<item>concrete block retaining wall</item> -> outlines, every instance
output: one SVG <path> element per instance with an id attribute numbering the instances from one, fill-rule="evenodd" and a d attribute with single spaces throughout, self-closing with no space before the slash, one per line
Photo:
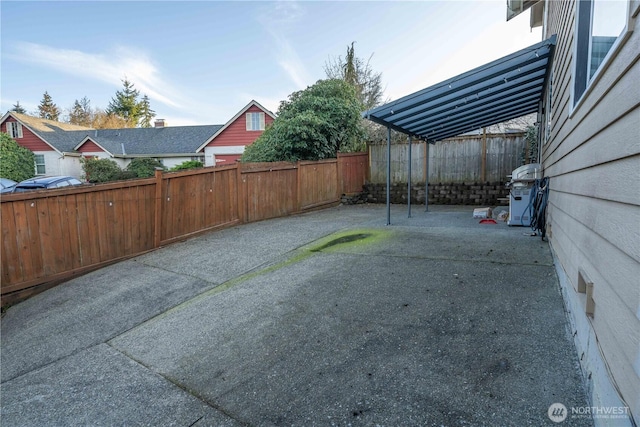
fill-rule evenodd
<path id="1" fill-rule="evenodd" d="M 429 203 L 447 205 L 473 205 L 494 206 L 509 204 L 499 198 L 508 198 L 509 191 L 502 182 L 487 182 L 485 183 L 429 183 Z M 359 200 L 363 199 L 369 203 L 386 203 L 386 184 L 379 184 L 367 183 L 363 188 L 364 194 L 359 196 Z M 390 197 L 392 204 L 407 204 L 407 183 L 397 183 L 391 185 Z M 425 204 L 425 187 L 424 183 L 412 185 L 411 194 L 411 203 Z"/>

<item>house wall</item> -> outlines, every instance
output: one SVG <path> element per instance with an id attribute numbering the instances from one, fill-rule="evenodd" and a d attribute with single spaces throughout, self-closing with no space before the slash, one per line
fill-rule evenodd
<path id="1" fill-rule="evenodd" d="M 25 126 L 22 126 L 23 138 L 17 138 L 16 141 L 19 145 L 24 147 L 30 150 L 39 154 L 46 151 L 55 151 L 52 147 L 44 142 L 37 136 L 32 132 Z M 8 117 L 7 120 L 0 125 L 0 131 L 7 133 L 6 122 L 16 122 L 17 120 L 12 117 Z"/>
<path id="2" fill-rule="evenodd" d="M 244 148 L 252 143 L 261 135 L 263 131 L 246 131 L 246 114 L 253 112 L 264 112 L 264 111 L 255 105 L 253 105 L 248 109 L 218 135 L 204 148 L 205 156 L 205 166 L 213 166 L 222 164 L 222 159 L 226 165 L 231 160 L 239 159 L 244 151 Z M 272 124 L 274 119 L 270 115 L 265 112 L 265 125 L 266 127 Z"/>
<path id="3" fill-rule="evenodd" d="M 48 176 L 63 175 L 72 176 L 81 180 L 83 173 L 80 161 L 80 157 L 73 156 L 61 155 L 55 151 L 34 151 L 34 154 L 40 154 L 44 155 L 45 165 L 45 175 Z"/>
<path id="4" fill-rule="evenodd" d="M 15 139 L 17 143 L 33 152 L 35 154 L 44 155 L 45 165 L 45 175 L 69 175 L 81 179 L 82 174 L 82 170 L 79 157 L 62 155 L 23 125 L 22 128 L 23 137 Z M 0 131 L 6 132 L 6 122 L 16 122 L 17 120 L 12 117 L 8 117 L 7 120 L 0 125 Z"/>
<path id="5" fill-rule="evenodd" d="M 186 161 L 190 161 L 194 156 L 190 156 L 188 157 L 172 157 L 160 158 L 160 161 L 161 159 L 163 165 L 168 169 L 170 169 L 176 166 L 185 162 Z M 203 158 L 199 158 L 200 162 L 201 161 L 205 160 Z"/>
<path id="6" fill-rule="evenodd" d="M 54 151 L 33 151 L 35 155 L 43 155 L 45 163 L 45 171 L 44 175 L 49 176 L 60 175 L 64 174 L 61 172 L 62 166 L 61 155 Z"/>
<path id="7" fill-rule="evenodd" d="M 262 133 L 262 131 L 246 131 L 246 114 L 253 112 L 265 112 L 257 106 L 253 105 L 218 135 L 208 146 L 244 146 L 249 145 L 255 141 Z M 273 119 L 269 114 L 265 113 L 265 127 L 266 127 L 273 123 Z"/>
<path id="8" fill-rule="evenodd" d="M 74 156 L 64 155 L 64 157 L 59 157 L 59 165 L 60 175 L 65 175 L 72 176 L 76 178 L 81 180 L 84 173 L 81 162 L 80 163 L 81 156 Z"/>
<path id="9" fill-rule="evenodd" d="M 542 123 L 550 122 L 549 139 L 542 143 L 542 160 L 545 176 L 551 177 L 547 221 L 547 232 L 554 255 L 576 346 L 593 404 L 599 407 L 628 406 L 636 424 L 640 424 L 640 193 L 640 135 L 638 129 L 640 114 L 640 65 L 637 60 L 640 49 L 640 18 L 630 22 L 631 35 L 625 40 L 575 109 L 572 97 L 574 63 L 576 2 L 545 2 L 546 14 L 545 38 L 558 33 L 558 40 L 554 57 L 551 111 L 544 111 Z M 595 418 L 596 425 L 632 425 L 630 421 Z M 638 13 L 639 2 L 634 0 L 630 4 L 632 16 Z M 593 283 L 591 300 L 588 293 L 588 282 Z M 593 316 L 586 315 L 593 301 Z"/>
<path id="10" fill-rule="evenodd" d="M 129 159 L 113 158 L 109 153 L 102 151 L 84 151 L 86 147 L 85 143 L 81 148 L 81 153 L 83 157 L 94 157 L 100 159 L 109 159 L 115 162 L 121 168 L 125 168 L 130 161 Z"/>
<path id="11" fill-rule="evenodd" d="M 239 159 L 244 152 L 245 146 L 244 145 L 240 146 L 225 146 L 221 147 L 215 146 L 209 146 L 205 147 L 204 151 L 205 157 L 205 166 L 214 166 L 222 164 L 224 160 L 224 164 L 230 163 L 230 159 L 231 160 Z"/>
<path id="12" fill-rule="evenodd" d="M 78 151 L 83 152 L 104 152 L 104 150 L 94 142 L 90 140 L 87 140 L 86 142 L 79 147 Z"/>

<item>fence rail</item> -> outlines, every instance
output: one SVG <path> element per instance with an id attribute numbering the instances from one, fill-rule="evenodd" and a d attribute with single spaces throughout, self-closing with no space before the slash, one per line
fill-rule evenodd
<path id="1" fill-rule="evenodd" d="M 293 214 L 339 202 L 341 194 L 361 191 L 368 174 L 368 153 L 339 154 L 338 158 L 314 162 L 242 164 L 170 173 L 158 172 L 154 178 L 123 181 L 92 186 L 7 195 L 0 200 L 2 230 L 1 277 L 0 291 L 5 301 L 7 296 L 27 295 L 39 286 L 68 279 L 74 276 L 202 232 L 231 225 Z"/>

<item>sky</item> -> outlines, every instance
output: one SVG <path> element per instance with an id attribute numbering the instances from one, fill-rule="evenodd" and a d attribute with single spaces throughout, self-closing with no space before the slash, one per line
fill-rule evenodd
<path id="1" fill-rule="evenodd" d="M 326 77 L 324 67 L 330 60 L 345 56 L 348 44 L 354 43 L 356 57 L 368 60 L 373 71 L 381 73 L 385 101 L 392 101 L 541 41 L 541 28 L 530 29 L 528 11 L 506 22 L 506 1 L 301 1 L 143 1 L 2 1 L 0 6 L 0 112 L 7 112 L 18 101 L 29 113 L 35 112 L 46 90 L 64 114 L 78 100 L 86 96 L 94 108 L 105 109 L 126 77 L 143 94 L 147 95 L 157 118 L 164 118 L 170 126 L 224 124 L 253 99 L 276 114 L 280 103 L 292 93 L 303 89 Z"/>

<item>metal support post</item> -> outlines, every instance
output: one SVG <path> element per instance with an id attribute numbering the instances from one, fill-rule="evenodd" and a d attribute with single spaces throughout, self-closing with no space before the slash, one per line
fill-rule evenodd
<path id="1" fill-rule="evenodd" d="M 408 189 L 407 197 L 408 209 L 408 218 L 411 218 L 411 185 L 412 163 L 412 146 L 411 137 L 412 136 L 408 135 Z"/>

